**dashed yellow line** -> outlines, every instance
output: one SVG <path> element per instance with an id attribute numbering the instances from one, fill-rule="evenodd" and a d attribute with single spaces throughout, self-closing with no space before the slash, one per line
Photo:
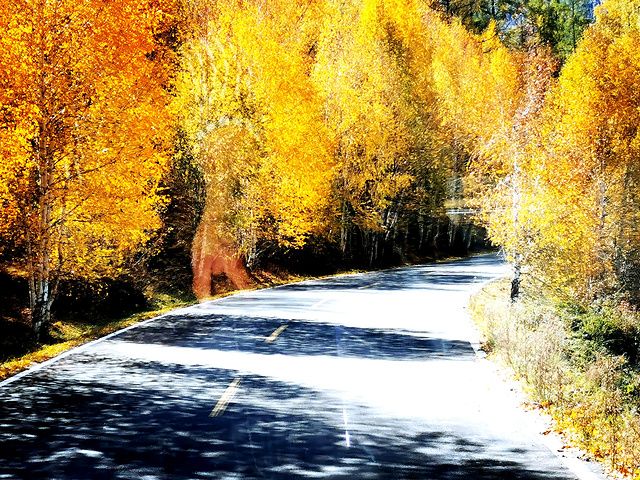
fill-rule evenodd
<path id="1" fill-rule="evenodd" d="M 265 340 L 265 342 L 272 342 L 286 329 L 288 325 L 282 325 L 277 329 L 268 337 Z"/>
<path id="2" fill-rule="evenodd" d="M 212 417 L 216 417 L 222 415 L 233 398 L 237 392 L 239 388 L 241 382 L 241 378 L 235 378 L 227 388 L 221 397 L 212 411 L 209 416 Z"/>
<path id="3" fill-rule="evenodd" d="M 310 308 L 313 309 L 317 308 L 330 300 L 331 299 L 328 298 L 321 300 L 312 305 Z"/>
<path id="4" fill-rule="evenodd" d="M 371 288 L 375 286 L 380 285 L 380 282 L 376 282 L 376 283 L 371 284 L 359 287 L 356 289 L 366 289 Z"/>
<path id="5" fill-rule="evenodd" d="M 235 378 L 227 388 L 209 415 L 211 417 L 217 417 L 223 414 L 229 404 L 238 391 L 242 378 Z M 265 339 L 266 342 L 273 342 L 289 325 L 282 325 L 273 332 L 270 336 Z"/>

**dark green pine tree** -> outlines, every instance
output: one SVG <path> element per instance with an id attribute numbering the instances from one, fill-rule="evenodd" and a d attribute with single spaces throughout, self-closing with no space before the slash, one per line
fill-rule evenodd
<path id="1" fill-rule="evenodd" d="M 495 22 L 504 42 L 512 48 L 527 48 L 533 45 L 546 45 L 560 61 L 564 62 L 575 49 L 585 28 L 594 20 L 593 9 L 601 0 L 433 0 L 432 5 L 451 18 L 457 18 L 472 31 L 479 33 L 485 30 L 491 21 Z"/>
<path id="2" fill-rule="evenodd" d="M 584 30 L 593 20 L 593 0 L 528 0 L 528 22 L 531 27 L 532 40 L 539 44 L 548 45 L 556 56 L 563 62 L 573 53 L 581 37 Z"/>

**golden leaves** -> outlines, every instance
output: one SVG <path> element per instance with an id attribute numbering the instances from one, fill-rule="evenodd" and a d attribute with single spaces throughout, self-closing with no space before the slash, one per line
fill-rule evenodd
<path id="1" fill-rule="evenodd" d="M 556 84 L 552 78 L 555 68 L 540 49 L 520 58 L 495 46 L 489 31 L 482 40 L 483 53 L 475 63 L 464 58 L 437 77 L 438 91 L 448 91 L 446 82 L 466 84 L 450 72 L 465 76 L 474 71 L 483 91 L 494 85 L 494 95 L 479 96 L 473 89 L 460 88 L 457 92 L 471 91 L 469 98 L 459 105 L 456 94 L 445 99 L 445 107 L 455 114 L 444 118 L 447 123 L 461 117 L 465 120 L 456 124 L 471 132 L 479 146 L 473 171 L 489 185 L 482 198 L 491 237 L 527 267 L 528 273 L 543 279 L 546 284 L 583 299 L 629 288 L 640 242 L 638 223 L 640 171 L 637 166 L 640 111 L 640 58 L 634 45 L 640 40 L 638 1 L 608 0 L 597 11 L 598 21 L 588 29 L 575 54 L 569 59 Z"/>
<path id="2" fill-rule="evenodd" d="M 0 81 L 0 103 L 7 112 L 2 119 L 2 149 L 8 166 L 0 172 L 0 191 L 13 184 L 20 171 L 24 187 L 4 195 L 6 201 L 0 204 L 2 214 L 19 209 L 12 221 L 2 225 L 12 232 L 27 232 L 38 257 L 30 260 L 55 276 L 70 274 L 93 275 L 114 268 L 125 253 L 146 240 L 151 230 L 159 226 L 157 210 L 162 201 L 156 189 L 167 164 L 163 146 L 169 121 L 166 108 L 167 66 L 152 61 L 153 53 L 162 50 L 153 39 L 160 13 L 141 1 L 114 0 L 110 2 L 57 0 L 51 3 L 26 0 L 12 9 L 0 9 L 0 25 L 7 26 L 8 33 L 0 39 L 0 78 L 12 78 L 11 86 Z"/>
<path id="3" fill-rule="evenodd" d="M 290 246 L 299 246 L 310 233 L 318 231 L 324 219 L 319 213 L 328 198 L 331 163 L 329 137 L 317 108 L 319 102 L 316 89 L 309 79 L 309 50 L 317 30 L 318 7 L 315 2 L 268 2 L 258 5 L 248 2 L 222 1 L 213 6 L 194 28 L 194 34 L 184 46 L 182 56 L 184 68 L 179 81 L 176 108 L 181 113 L 181 125 L 187 132 L 205 171 L 217 173 L 208 179 L 208 216 L 222 224 L 213 229 L 220 235 L 236 238 L 237 243 L 253 246 L 252 232 Z M 202 12 L 203 4 L 192 1 L 191 12 Z M 235 131 L 235 139 L 222 140 L 232 125 Z"/>
<path id="4" fill-rule="evenodd" d="M 640 58 L 635 47 L 640 39 L 638 24 L 638 2 L 605 1 L 598 11 L 598 20 L 586 33 L 577 50 L 567 63 L 557 85 L 549 99 L 548 113 L 549 155 L 544 173 L 548 190 L 554 194 L 555 211 L 576 212 L 575 216 L 562 218 L 563 224 L 572 225 L 564 238 L 555 237 L 555 245 L 564 251 L 556 258 L 567 270 L 583 272 L 571 285 L 576 293 L 585 297 L 624 285 L 624 272 L 629 266 L 638 244 L 636 188 L 639 171 L 636 166 L 639 151 L 637 145 L 640 97 L 638 93 Z M 563 281 L 559 272 L 555 281 Z"/>

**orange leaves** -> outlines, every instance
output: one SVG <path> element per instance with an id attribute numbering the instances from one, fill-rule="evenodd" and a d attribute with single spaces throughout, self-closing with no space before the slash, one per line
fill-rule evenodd
<path id="1" fill-rule="evenodd" d="M 461 26 L 448 24 L 417 1 L 373 0 L 354 1 L 320 0 L 292 2 L 273 0 L 262 2 L 224 0 L 214 3 L 192 0 L 186 13 L 192 28 L 182 49 L 175 110 L 207 177 L 212 221 L 221 223 L 214 230 L 251 250 L 258 241 L 271 241 L 285 247 L 299 247 L 312 235 L 353 228 L 368 232 L 393 232 L 402 213 L 410 210 L 421 217 L 443 206 L 446 176 L 449 169 L 463 170 L 464 158 L 451 167 L 449 151 L 479 151 L 481 142 L 494 157 L 513 124 L 512 118 L 519 105 L 520 67 L 490 32 L 485 40 L 471 36 Z M 230 126 L 238 134 L 237 144 L 226 137 Z M 497 125 L 502 136 L 493 134 Z"/>
<path id="2" fill-rule="evenodd" d="M 377 0 L 351 3 L 329 11 L 327 23 L 333 27 L 324 31 L 318 46 L 317 64 L 313 74 L 314 81 L 323 89 L 325 120 L 336 140 L 335 203 L 334 207 L 344 239 L 348 230 L 354 228 L 370 233 L 395 228 L 388 218 L 397 218 L 396 209 L 404 209 L 413 185 L 414 161 L 426 161 L 414 152 L 423 151 L 425 157 L 431 153 L 421 143 L 423 130 L 413 130 L 413 125 L 428 123 L 429 109 L 419 110 L 414 102 L 423 102 L 426 96 L 423 71 L 428 65 L 420 64 L 418 60 L 425 60 L 425 38 L 421 18 L 422 11 L 415 2 L 392 2 Z"/>
<path id="3" fill-rule="evenodd" d="M 92 275 L 116 265 L 124 252 L 143 241 L 158 223 L 155 211 L 162 200 L 157 196 L 157 186 L 167 164 L 162 148 L 169 120 L 165 108 L 167 102 L 164 87 L 168 77 L 167 67 L 151 60 L 162 49 L 153 41 L 161 13 L 142 1 L 114 0 L 106 3 L 95 0 L 83 2 L 26 0 L 0 9 L 0 24 L 7 33 L 0 40 L 0 78 L 12 78 L 11 84 L 0 82 L 0 103 L 5 113 L 2 117 L 2 151 L 6 166 L 0 172 L 0 191 L 8 192 L 7 185 L 15 185 L 15 178 L 22 178 L 23 187 L 1 195 L 7 200 L 0 209 L 4 215 L 21 205 L 11 224 L 4 224 L 13 231 L 27 231 L 37 257 L 30 260 L 40 266 L 53 278 L 71 273 Z M 33 197 L 24 194 L 31 188 Z"/>
<path id="4" fill-rule="evenodd" d="M 562 225 L 566 225 L 564 238 L 556 237 L 554 244 L 559 251 L 556 261 L 564 271 L 581 272 L 579 276 L 573 275 L 569 285 L 578 296 L 585 298 L 620 288 L 627 280 L 623 277 L 633 261 L 634 252 L 640 245 L 638 241 L 636 188 L 639 171 L 636 166 L 639 151 L 637 145 L 640 98 L 638 92 L 640 59 L 634 46 L 640 39 L 638 27 L 638 1 L 626 2 L 611 0 L 602 4 L 598 12 L 598 21 L 586 33 L 576 52 L 568 61 L 556 87 L 550 96 L 547 110 L 548 156 L 543 172 L 548 191 L 554 198 L 554 206 L 549 205 L 548 215 L 558 216 L 558 212 L 576 212 L 571 216 L 560 216 Z M 561 282 L 565 279 L 561 272 L 554 272 L 554 281 Z M 550 203 L 540 196 L 543 204 Z"/>
<path id="5" fill-rule="evenodd" d="M 470 150 L 483 155 L 485 159 L 492 158 L 504 147 L 506 138 L 513 129 L 517 110 L 520 106 L 523 92 L 522 64 L 518 56 L 506 49 L 500 42 L 492 24 L 482 37 L 473 36 L 458 24 L 448 25 L 434 17 L 429 23 L 429 33 L 434 46 L 433 59 L 433 71 L 434 87 L 440 106 L 440 116 L 451 135 L 460 139 L 469 146 Z"/>
<path id="6" fill-rule="evenodd" d="M 640 142 L 640 58 L 635 47 L 640 40 L 639 1 L 608 0 L 597 11 L 598 21 L 587 30 L 574 55 L 569 58 L 556 84 L 553 78 L 555 66 L 541 50 L 521 57 L 500 49 L 490 31 L 479 41 L 467 39 L 466 57 L 455 54 L 462 49 L 436 51 L 435 58 L 439 66 L 434 78 L 444 106 L 443 120 L 455 133 L 465 132 L 476 145 L 477 160 L 473 163 L 473 172 L 489 186 L 483 199 L 491 237 L 525 264 L 529 272 L 551 285 L 583 300 L 630 288 L 634 281 L 630 276 L 639 263 L 640 233 L 638 225 L 640 170 L 637 166 Z"/>

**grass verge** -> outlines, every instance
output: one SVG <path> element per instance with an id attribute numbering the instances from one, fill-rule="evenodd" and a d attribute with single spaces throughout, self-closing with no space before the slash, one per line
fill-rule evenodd
<path id="1" fill-rule="evenodd" d="M 25 353 L 18 355 L 3 355 L 0 350 L 0 381 L 27 369 L 33 365 L 51 359 L 70 349 L 143 321 L 160 315 L 174 309 L 193 304 L 195 300 L 189 295 L 177 293 L 160 293 L 148 290 L 149 303 L 154 306 L 148 310 L 114 319 L 92 319 L 76 315 L 72 318 L 60 320 L 54 323 L 51 341 L 46 344 L 28 343 L 29 327 L 21 320 L 14 318 L 1 318 L 7 324 L 20 326 L 22 335 L 18 335 L 14 338 L 7 338 L 7 343 L 3 343 L 0 337 L 0 347 L 8 347 L 18 344 Z M 252 271 L 253 285 L 251 289 L 261 289 L 321 277 L 295 274 L 283 269 L 273 267 L 268 270 Z M 214 284 L 214 294 L 210 299 L 221 298 L 237 292 L 224 280 Z M 354 269 L 336 274 L 343 275 L 364 272 L 360 269 Z M 459 257 L 446 257 L 436 261 L 449 261 Z"/>
<path id="2" fill-rule="evenodd" d="M 23 348 L 27 353 L 3 358 L 0 354 L 0 382 L 34 365 L 53 358 L 70 349 L 100 338 L 122 329 L 151 318 L 158 316 L 175 309 L 194 304 L 195 300 L 188 294 L 148 292 L 150 309 L 114 319 L 92 318 L 76 315 L 72 318 L 58 320 L 53 325 L 50 342 L 44 343 L 30 343 L 27 336 L 29 333 L 28 326 L 19 320 L 13 319 L 5 319 L 5 323 L 20 326 L 22 335 L 8 341 L 24 342 Z M 252 289 L 261 289 L 312 278 L 289 273 L 285 271 L 276 270 L 271 272 L 263 271 L 253 273 L 254 284 Z M 210 299 L 221 298 L 236 293 L 229 285 L 221 285 Z"/>
<path id="3" fill-rule="evenodd" d="M 640 314 L 623 301 L 612 299 L 586 307 L 561 302 L 540 294 L 532 295 L 534 288 L 525 289 L 527 293 L 514 303 L 509 300 L 510 284 L 509 280 L 500 280 L 489 285 L 472 299 L 469 309 L 485 336 L 485 348 L 493 359 L 506 366 L 523 385 L 525 391 L 532 400 L 541 404 L 554 419 L 555 428 L 564 435 L 568 443 L 585 451 L 592 457 L 601 460 L 611 469 L 636 480 L 640 479 Z"/>
<path id="4" fill-rule="evenodd" d="M 15 357 L 11 357 L 0 363 L 0 381 L 27 369 L 33 365 L 53 358 L 68 350 L 145 320 L 162 314 L 173 309 L 188 305 L 189 302 L 174 302 L 168 305 L 158 307 L 152 310 L 137 313 L 122 318 L 105 321 L 93 321 L 77 319 L 70 321 L 59 320 L 53 324 L 50 342 L 43 344 L 31 344 L 28 353 Z"/>

